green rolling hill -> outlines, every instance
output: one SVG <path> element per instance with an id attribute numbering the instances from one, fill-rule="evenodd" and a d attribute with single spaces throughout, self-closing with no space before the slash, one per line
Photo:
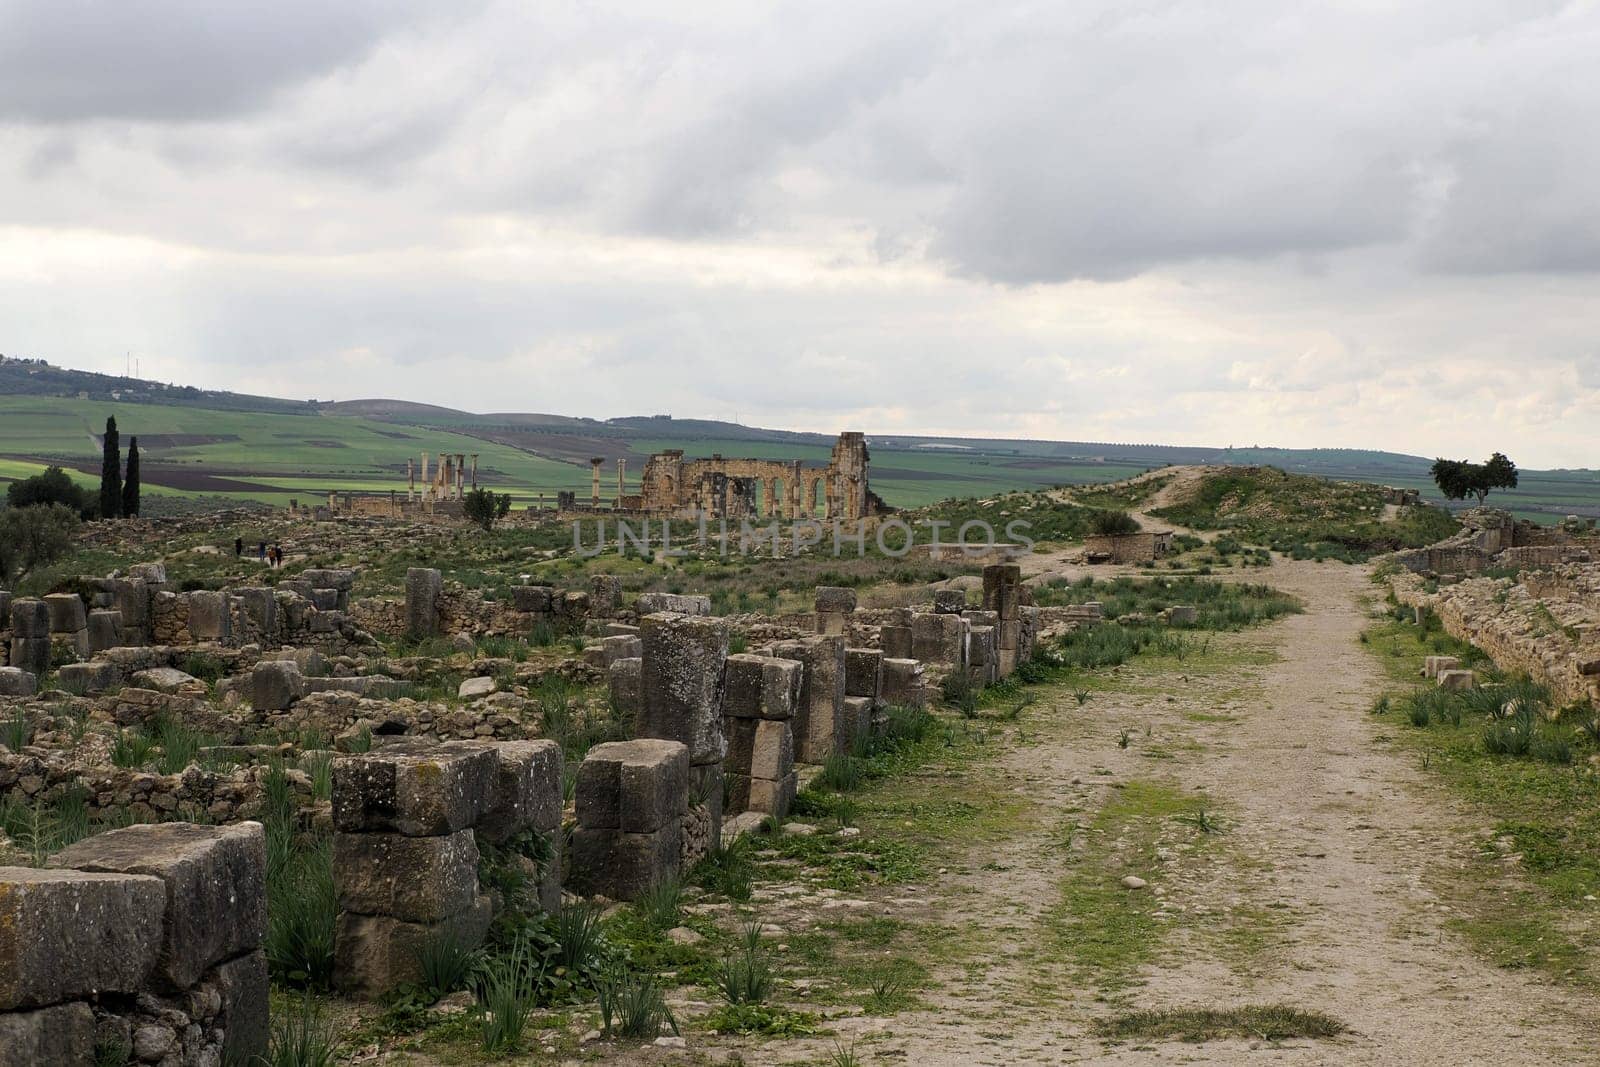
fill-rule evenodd
<path id="1" fill-rule="evenodd" d="M 658 416 L 601 420 L 541 413 L 472 413 L 400 400 L 377 399 L 329 403 L 200 390 L 54 367 L 40 362 L 0 357 L 0 483 L 29 475 L 54 462 L 97 484 L 101 433 L 107 416 L 116 416 L 122 439 L 139 436 L 146 492 L 175 502 L 202 498 L 284 505 L 292 499 L 313 499 L 331 490 L 389 491 L 406 487 L 406 461 L 424 452 L 478 453 L 480 481 L 524 504 L 562 489 L 589 491 L 591 456 L 606 459 L 603 494 L 615 492 L 615 460 L 626 459 L 632 486 L 651 452 L 678 447 L 689 453 L 823 461 L 832 445 L 832 436 Z M 913 507 L 948 498 L 1114 480 L 1167 464 L 1273 465 L 1297 473 L 1415 487 L 1433 496 L 1426 458 L 1378 451 L 1337 449 L 1213 448 L 1140 444 L 874 435 L 865 427 L 871 449 L 873 488 L 892 506 Z M 1524 471 L 1522 486 L 1499 501 L 1521 514 L 1549 521 L 1569 513 L 1600 517 L 1600 471 Z"/>

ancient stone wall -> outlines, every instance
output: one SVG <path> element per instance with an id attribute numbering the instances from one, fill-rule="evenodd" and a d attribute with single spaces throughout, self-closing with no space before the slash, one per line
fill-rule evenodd
<path id="1" fill-rule="evenodd" d="M 637 507 L 646 514 L 662 516 L 795 519 L 829 517 L 853 522 L 886 511 L 882 501 L 871 492 L 868 480 L 869 455 L 862 433 L 846 432 L 841 434 L 825 467 L 807 466 L 801 461 L 726 458 L 718 454 L 706 459 L 685 459 L 682 450 L 668 450 L 652 456 L 645 466 Z"/>
<path id="2" fill-rule="evenodd" d="M 1571 563 L 1547 572 L 1539 572 L 1517 579 L 1469 578 L 1429 591 L 1420 575 L 1400 571 L 1389 581 L 1399 603 L 1435 613 L 1449 634 L 1479 647 L 1503 669 L 1523 673 L 1550 686 L 1559 701 L 1600 700 L 1600 565 Z"/>
<path id="3" fill-rule="evenodd" d="M 45 869 L 0 867 L 0 1064 L 87 1064 L 97 1062 L 97 1047 L 121 1046 L 130 1060 L 182 1067 L 250 1062 L 266 1054 L 268 1042 L 268 971 L 261 944 L 265 931 L 266 840 L 260 823 L 249 822 L 220 827 L 175 823 L 133 826 L 87 838 L 53 856 Z"/>

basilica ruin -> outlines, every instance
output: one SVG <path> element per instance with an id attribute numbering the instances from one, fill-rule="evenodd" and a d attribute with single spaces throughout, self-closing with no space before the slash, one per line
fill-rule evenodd
<path id="1" fill-rule="evenodd" d="M 638 494 L 620 493 L 623 470 L 619 463 L 618 511 L 657 517 L 767 518 L 789 520 L 824 518 L 855 521 L 884 513 L 888 509 L 868 485 L 869 454 L 862 432 L 841 432 L 825 466 L 810 466 L 801 461 L 726 458 L 717 453 L 705 459 L 686 459 L 683 449 L 672 449 L 652 455 L 645 466 Z M 599 507 L 597 460 L 593 504 Z"/>

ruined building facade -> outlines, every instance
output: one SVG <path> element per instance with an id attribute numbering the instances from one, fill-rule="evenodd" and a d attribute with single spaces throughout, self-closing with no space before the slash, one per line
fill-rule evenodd
<path id="1" fill-rule="evenodd" d="M 840 433 L 826 466 L 810 466 L 801 461 L 726 458 L 718 454 L 702 459 L 686 459 L 681 448 L 653 454 L 644 468 L 640 493 L 618 496 L 617 510 L 657 516 L 690 518 L 703 514 L 716 518 L 831 519 L 854 521 L 887 511 L 881 499 L 870 490 L 868 479 L 869 454 L 862 432 Z"/>

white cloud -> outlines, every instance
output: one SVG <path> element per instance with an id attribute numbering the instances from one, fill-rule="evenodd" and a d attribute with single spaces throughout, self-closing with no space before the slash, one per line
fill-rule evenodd
<path id="1" fill-rule="evenodd" d="M 817 429 L 917 430 L 1117 440 L 1353 446 L 1467 454 L 1514 445 L 1525 464 L 1593 464 L 1593 416 L 1600 406 L 1590 305 L 1600 243 L 1594 126 L 1600 112 L 1597 5 L 1469 0 L 1420 6 L 1146 2 L 1075 5 L 766 3 L 664 10 L 542 5 L 198 5 L 176 0 L 102 4 L 0 2 L 0 350 L 110 370 L 132 346 L 167 379 L 324 398 L 393 394 L 468 407 L 608 415 L 663 410 Z"/>

